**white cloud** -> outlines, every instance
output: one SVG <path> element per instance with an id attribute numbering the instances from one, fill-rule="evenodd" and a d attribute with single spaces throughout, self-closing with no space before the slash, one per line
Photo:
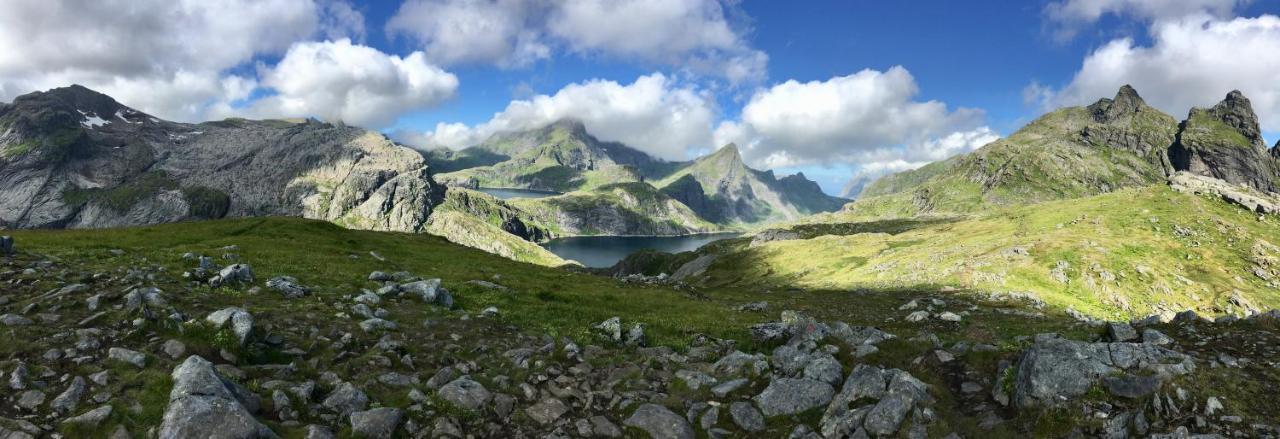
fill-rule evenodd
<path id="1" fill-rule="evenodd" d="M 743 147 L 746 157 L 764 165 L 779 167 L 832 162 L 859 163 L 888 148 L 908 153 L 903 147 L 913 144 L 925 149 L 944 146 L 929 140 L 979 128 L 984 117 L 980 110 L 963 108 L 952 111 L 943 103 L 936 101 L 915 101 L 919 89 L 910 73 L 902 67 L 894 67 L 884 72 L 867 69 L 851 75 L 803 83 L 792 80 L 756 92 L 743 109 L 741 122 L 725 122 L 716 131 L 717 144 L 732 141 Z"/>
<path id="2" fill-rule="evenodd" d="M 529 99 L 515 100 L 485 123 L 470 127 L 460 124 L 438 124 L 436 129 L 421 136 L 407 133 L 396 136 L 403 141 L 421 147 L 445 147 L 458 148 L 472 145 L 497 132 L 534 129 L 564 118 L 575 118 L 582 121 L 589 132 L 602 140 L 622 142 L 658 157 L 669 159 L 686 159 L 688 149 L 705 147 L 711 140 L 710 130 L 717 113 L 713 99 L 694 88 L 682 86 L 664 75 L 656 73 L 639 78 L 629 85 L 607 80 L 594 80 L 568 85 L 553 95 L 539 95 Z"/>
<path id="3" fill-rule="evenodd" d="M 1097 22 L 1105 15 L 1126 16 L 1147 22 L 1159 20 L 1179 18 L 1199 13 L 1205 13 L 1220 17 L 1228 17 L 1238 7 L 1250 2 L 1250 0 L 1065 0 L 1048 4 L 1045 8 L 1045 14 L 1055 28 L 1055 36 L 1060 39 L 1069 39 L 1079 32 L 1083 26 Z"/>
<path id="4" fill-rule="evenodd" d="M 280 53 L 294 41 L 315 32 L 320 12 L 311 0 L 237 0 L 218 2 L 191 0 L 137 0 L 71 1 L 15 0 L 6 3 L 0 17 L 0 100 L 9 100 L 24 93 L 77 83 L 94 88 L 156 115 L 179 120 L 198 120 L 206 110 L 244 96 L 243 87 L 253 80 L 222 73 L 261 54 Z"/>
<path id="5" fill-rule="evenodd" d="M 562 47 L 584 56 L 602 55 L 607 57 L 673 66 L 701 74 L 715 75 L 736 83 L 764 79 L 768 56 L 750 47 L 744 36 L 746 29 L 731 24 L 726 9 L 734 6 L 713 0 L 410 0 L 403 4 L 386 26 L 392 35 L 407 35 L 417 41 L 432 60 L 445 64 L 481 62 L 507 67 L 520 67 L 550 56 L 554 47 Z"/>
<path id="6" fill-rule="evenodd" d="M 1045 99 L 1046 107 L 1088 104 L 1100 98 L 1112 96 L 1121 85 L 1132 84 L 1149 103 L 1177 117 L 1185 116 L 1192 106 L 1211 106 L 1236 88 L 1250 98 L 1265 130 L 1280 130 L 1280 83 L 1276 80 L 1280 67 L 1280 17 L 1269 15 L 1252 18 L 1219 19 L 1208 15 L 1194 15 L 1182 18 L 1156 21 L 1150 27 L 1151 45 L 1142 46 L 1129 39 L 1113 40 L 1089 54 L 1068 84 Z"/>
<path id="7" fill-rule="evenodd" d="M 431 60 L 446 64 L 473 62 L 484 62 L 507 66 L 522 66 L 549 56 L 550 52 L 536 23 L 543 6 L 532 0 L 410 0 L 405 2 L 387 24 L 387 32 L 408 35 L 417 40 Z"/>
<path id="8" fill-rule="evenodd" d="M 370 47 L 352 44 L 349 40 L 298 43 L 291 48 L 276 66 L 262 72 L 262 84 L 275 91 L 276 95 L 259 99 L 242 113 L 267 117 L 294 116 L 317 116 L 327 120 L 342 121 L 356 125 L 378 127 L 388 125 L 405 112 L 434 105 L 452 97 L 459 85 L 456 76 L 426 62 L 423 52 L 415 52 L 404 58 L 383 53 Z"/>

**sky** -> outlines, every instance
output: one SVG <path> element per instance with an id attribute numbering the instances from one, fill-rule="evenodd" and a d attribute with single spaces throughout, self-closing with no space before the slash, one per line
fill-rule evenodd
<path id="1" fill-rule="evenodd" d="M 1251 99 L 1270 143 L 1280 138 L 1280 0 L 1110 0 L 972 1 L 568 0 L 7 0 L 0 8 L 0 103 L 29 92 L 77 83 L 111 95 L 126 105 L 171 120 L 192 122 L 233 117 L 313 117 L 372 128 L 415 148 L 464 148 L 496 132 L 535 128 L 562 118 L 579 118 L 597 138 L 625 143 L 665 160 L 686 160 L 733 142 L 751 166 L 785 175 L 802 171 L 830 194 L 842 195 L 877 177 L 967 152 L 1007 135 L 1050 109 L 1110 98 L 1122 84 L 1132 84 L 1149 103 L 1180 119 L 1194 106 L 1211 106 L 1235 88 Z"/>

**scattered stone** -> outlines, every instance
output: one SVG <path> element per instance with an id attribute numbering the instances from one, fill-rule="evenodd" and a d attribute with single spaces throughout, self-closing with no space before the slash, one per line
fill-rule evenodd
<path id="1" fill-rule="evenodd" d="M 218 274 L 212 277 L 209 281 L 210 286 L 215 288 L 226 285 L 231 286 L 235 286 L 249 284 L 254 281 L 254 273 L 251 267 L 247 264 L 232 264 L 220 270 Z"/>
<path id="2" fill-rule="evenodd" d="M 772 381 L 763 392 L 753 398 L 766 417 L 795 414 L 830 403 L 835 393 L 832 386 L 825 382 L 807 379 L 777 378 Z"/>
<path id="3" fill-rule="evenodd" d="M 734 391 L 743 387 L 749 382 L 747 379 L 741 378 L 723 382 L 715 386 L 711 389 L 711 393 L 718 398 L 723 398 Z"/>
<path id="4" fill-rule="evenodd" d="M 209 314 L 205 319 L 215 330 L 219 330 L 229 326 L 241 346 L 246 343 L 254 328 L 254 320 L 252 315 L 243 309 L 236 307 L 229 307 Z"/>
<path id="5" fill-rule="evenodd" d="M 108 358 L 114 360 L 124 362 L 135 366 L 139 368 L 145 367 L 146 363 L 146 355 L 139 352 L 127 349 L 115 347 L 113 347 L 108 350 Z"/>
<path id="6" fill-rule="evenodd" d="M 10 327 L 19 326 L 26 326 L 31 325 L 35 322 L 27 318 L 13 314 L 4 314 L 0 316 L 0 323 Z"/>
<path id="7" fill-rule="evenodd" d="M 937 318 L 940 320 L 952 322 L 959 322 L 962 320 L 961 316 L 952 312 L 948 311 L 937 314 Z"/>
<path id="8" fill-rule="evenodd" d="M 217 432 L 220 437 L 249 438 L 273 438 L 277 437 L 270 429 L 256 420 L 251 413 L 258 405 L 256 397 L 244 389 L 222 377 L 209 361 L 194 355 L 189 357 L 172 372 L 174 384 L 158 435 L 159 439 L 174 439 L 209 436 L 209 432 Z"/>
<path id="9" fill-rule="evenodd" d="M 186 350 L 185 344 L 178 340 L 174 339 L 169 339 L 162 346 L 162 350 L 166 355 L 175 360 L 181 357 L 185 354 Z"/>
<path id="10" fill-rule="evenodd" d="M 352 432 L 355 437 L 374 439 L 391 439 L 403 420 L 403 413 L 399 408 L 377 408 L 366 411 L 355 412 L 350 414 L 350 423 L 352 427 Z"/>
<path id="11" fill-rule="evenodd" d="M 340 418 L 348 416 L 353 413 L 365 410 L 369 402 L 368 396 L 362 391 L 349 382 L 343 382 L 336 387 L 322 403 L 323 406 L 337 413 Z"/>
<path id="12" fill-rule="evenodd" d="M 547 425 L 553 423 L 570 410 L 561 400 L 554 398 L 545 398 L 535 404 L 525 409 L 525 413 L 536 422 L 543 425 Z"/>
<path id="13" fill-rule="evenodd" d="M 1137 331 L 1131 326 L 1125 323 L 1117 322 L 1110 322 L 1107 324 L 1108 336 L 1112 342 L 1127 342 L 1136 340 L 1139 337 Z"/>
<path id="14" fill-rule="evenodd" d="M 472 380 L 467 377 L 461 377 L 450 382 L 439 389 L 438 394 L 441 398 L 457 407 L 474 411 L 478 410 L 488 403 L 492 398 L 492 394 L 481 384 Z"/>
<path id="15" fill-rule="evenodd" d="M 294 299 L 304 297 L 311 292 L 310 288 L 303 286 L 298 283 L 297 279 L 289 276 L 278 276 L 271 279 L 266 282 L 266 287 L 281 293 L 287 299 Z"/>
<path id="16" fill-rule="evenodd" d="M 629 418 L 624 421 L 624 425 L 638 428 L 645 431 L 654 439 L 695 439 L 695 432 L 686 419 L 672 412 L 668 408 L 652 403 L 641 405 Z"/>
<path id="17" fill-rule="evenodd" d="M 908 322 L 920 322 L 925 320 L 929 318 L 930 314 L 929 311 L 919 310 L 911 313 L 906 316 L 905 319 Z"/>
<path id="18" fill-rule="evenodd" d="M 97 428 L 104 421 L 111 416 L 113 409 L 112 405 L 106 404 L 77 416 L 71 417 L 60 422 L 65 425 L 76 425 L 85 427 L 91 429 Z"/>
<path id="19" fill-rule="evenodd" d="M 734 423 L 739 427 L 749 432 L 755 432 L 762 431 L 765 427 L 765 419 L 757 409 L 747 402 L 742 401 L 738 401 L 731 404 L 729 410 Z"/>

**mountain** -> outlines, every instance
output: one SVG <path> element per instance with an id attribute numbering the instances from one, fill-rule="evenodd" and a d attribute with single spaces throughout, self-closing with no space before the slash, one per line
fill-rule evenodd
<path id="1" fill-rule="evenodd" d="M 771 171 L 757 171 L 746 166 L 736 145 L 728 144 L 711 154 L 679 166 L 655 184 L 667 194 L 689 206 L 709 221 L 722 224 L 756 224 L 797 219 L 806 214 L 837 210 L 846 200 L 825 195 L 815 183 L 798 174 L 777 179 Z"/>
<path id="2" fill-rule="evenodd" d="M 1024 204 L 1100 194 L 1126 187 L 1142 186 L 1161 182 L 1171 170 L 1165 152 L 1178 131 L 1178 121 L 1147 105 L 1132 87 L 1125 86 L 1111 99 L 1102 99 L 1086 107 L 1069 107 L 1050 112 L 1009 136 L 986 145 L 972 152 L 916 169 L 883 177 L 867 186 L 856 202 L 848 207 L 873 206 L 877 210 L 891 212 L 973 211 L 992 206 Z"/>
<path id="3" fill-rule="evenodd" d="M 616 142 L 603 142 L 588 133 L 580 121 L 565 119 L 537 129 L 495 134 L 481 144 L 456 152 L 434 152 L 427 155 L 440 159 L 442 169 L 460 169 L 440 174 L 438 178 L 455 186 L 519 188 L 561 192 L 592 188 L 604 184 L 643 180 L 646 173 L 652 172 L 654 167 L 662 167 L 662 163 L 644 153 Z"/>
<path id="4" fill-rule="evenodd" d="M 376 132 L 312 121 L 252 121 L 236 119 L 196 124 L 166 122 L 125 106 L 108 97 L 78 85 L 25 95 L 0 108 L 0 224 L 6 228 L 93 228 L 210 218 L 279 215 L 324 219 L 356 228 L 419 232 L 443 193 L 428 175 L 425 160 L 416 151 L 396 145 Z"/>
<path id="5" fill-rule="evenodd" d="M 98 228 L 234 217 L 289 216 L 326 220 L 353 229 L 436 233 L 455 241 L 528 262 L 558 265 L 566 263 L 532 242 L 546 237 L 505 215 L 495 222 L 477 220 L 467 203 L 458 202 L 432 179 L 424 157 L 417 151 L 396 144 L 375 131 L 308 120 L 289 121 L 232 119 L 194 124 L 167 122 L 125 106 L 106 96 L 78 85 L 20 96 L 10 104 L 0 104 L 0 228 Z"/>
<path id="6" fill-rule="evenodd" d="M 778 179 L 769 171 L 758 171 L 747 167 L 735 145 L 728 145 L 707 156 L 688 162 L 666 162 L 620 143 L 601 141 L 587 132 L 581 121 L 563 120 L 538 129 L 496 134 L 478 145 L 458 151 L 429 151 L 426 155 L 436 169 L 457 169 L 436 175 L 437 180 L 454 187 L 504 187 L 569 192 L 573 197 L 527 200 L 511 203 L 539 211 L 536 215 L 560 231 L 630 234 L 649 234 L 661 229 L 666 234 L 687 233 L 797 219 L 806 214 L 838 210 L 847 200 L 825 195 L 817 184 L 798 174 Z M 657 203 L 658 209 L 639 209 L 627 199 L 645 199 Z M 634 216 L 650 216 L 645 220 Z"/>
<path id="7" fill-rule="evenodd" d="M 1280 170 L 1275 159 L 1277 150 L 1269 151 L 1262 139 L 1258 120 L 1252 109 L 1250 101 L 1238 91 L 1231 91 L 1223 101 L 1208 109 L 1194 108 L 1182 126 L 1175 141 L 1169 150 L 1169 156 L 1176 169 L 1220 179 L 1231 183 L 1242 184 L 1262 191 L 1277 192 L 1280 187 L 1276 182 L 1280 175 Z"/>

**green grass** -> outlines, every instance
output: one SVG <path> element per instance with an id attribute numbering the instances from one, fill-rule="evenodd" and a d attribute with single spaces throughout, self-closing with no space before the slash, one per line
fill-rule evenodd
<path id="1" fill-rule="evenodd" d="M 64 191 L 62 197 L 67 204 L 81 206 L 91 202 L 96 202 L 118 213 L 126 213 L 138 203 L 155 195 L 161 191 L 177 189 L 179 184 L 162 171 L 154 171 L 145 173 L 134 179 L 110 188 L 98 188 L 86 189 L 74 188 Z"/>

